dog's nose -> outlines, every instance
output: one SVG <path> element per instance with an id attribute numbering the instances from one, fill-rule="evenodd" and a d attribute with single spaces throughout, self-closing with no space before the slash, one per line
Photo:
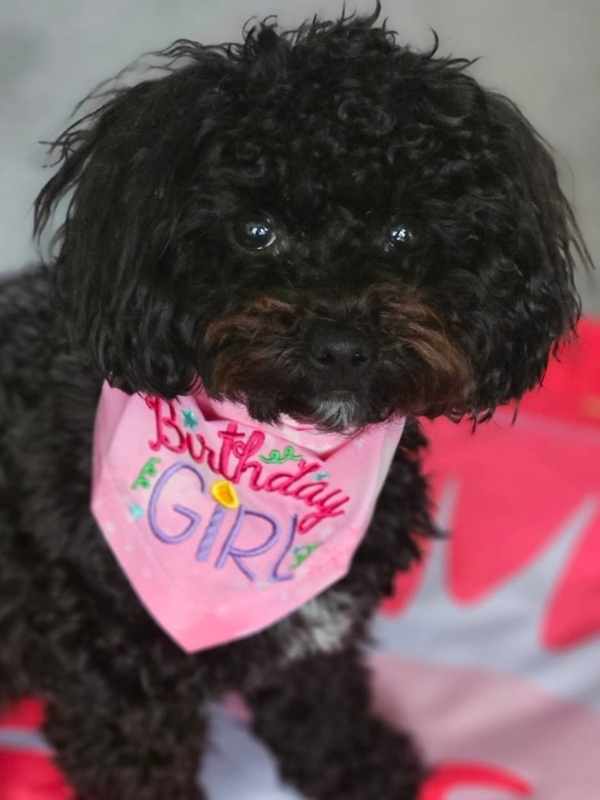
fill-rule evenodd
<path id="1" fill-rule="evenodd" d="M 313 364 L 323 370 L 330 370 L 333 379 L 343 376 L 353 379 L 365 372 L 373 360 L 374 350 L 367 338 L 361 333 L 346 325 L 325 321 L 318 321 L 311 326 L 308 335 L 308 350 L 310 359 Z"/>

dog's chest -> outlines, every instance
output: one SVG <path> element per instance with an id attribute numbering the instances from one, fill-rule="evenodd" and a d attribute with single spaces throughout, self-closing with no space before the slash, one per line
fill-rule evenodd
<path id="1" fill-rule="evenodd" d="M 342 649 L 351 631 L 354 620 L 354 600 L 350 594 L 342 591 L 329 590 L 301 607 L 297 612 L 273 627 L 272 631 L 281 650 L 281 657 L 284 663 L 288 664 L 319 653 L 332 653 Z"/>

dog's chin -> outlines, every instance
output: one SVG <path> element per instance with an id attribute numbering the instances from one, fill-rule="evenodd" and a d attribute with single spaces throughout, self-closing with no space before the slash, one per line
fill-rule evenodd
<path id="1" fill-rule="evenodd" d="M 323 432 L 351 434 L 375 421 L 370 416 L 365 408 L 364 402 L 357 393 L 350 391 L 332 391 L 319 395 L 315 395 L 289 409 L 286 413 L 303 424 L 308 424 Z"/>
<path id="2" fill-rule="evenodd" d="M 233 391 L 226 391 L 211 387 L 207 392 L 217 400 L 227 400 L 244 405 L 250 416 L 257 421 L 270 425 L 280 424 L 288 418 L 302 425 L 327 433 L 345 434 L 352 435 L 372 425 L 382 423 L 392 418 L 406 415 L 399 407 L 382 403 L 375 404 L 371 393 L 357 389 L 311 389 L 280 391 L 273 387 L 270 392 L 263 392 L 254 387 L 250 390 L 237 388 Z"/>
<path id="3" fill-rule="evenodd" d="M 320 398 L 315 398 L 314 407 L 309 418 L 312 425 L 321 430 L 340 433 L 351 432 L 365 424 L 364 413 L 358 398 L 352 392 L 332 392 Z"/>

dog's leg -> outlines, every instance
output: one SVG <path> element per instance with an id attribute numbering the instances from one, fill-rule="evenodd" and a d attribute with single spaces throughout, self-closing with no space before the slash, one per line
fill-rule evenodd
<path id="1" fill-rule="evenodd" d="M 88 674 L 86 681 L 92 693 L 79 693 L 49 704 L 45 733 L 56 754 L 56 761 L 75 791 L 78 800 L 202 800 L 205 796 L 197 782 L 201 750 L 206 733 L 206 721 L 193 697 L 188 704 L 177 703 L 169 704 L 167 695 L 159 702 L 130 704 L 125 687 L 121 696 L 106 693 L 106 686 L 101 683 L 95 687 Z"/>
<path id="2" fill-rule="evenodd" d="M 357 652 L 348 650 L 334 654 L 316 656 L 297 662 L 271 679 L 259 689 L 247 692 L 246 696 L 254 714 L 253 729 L 268 745 L 278 760 L 283 778 L 313 800 L 415 800 L 425 772 L 415 747 L 407 735 L 393 730 L 371 713 L 370 708 L 368 673 Z"/>

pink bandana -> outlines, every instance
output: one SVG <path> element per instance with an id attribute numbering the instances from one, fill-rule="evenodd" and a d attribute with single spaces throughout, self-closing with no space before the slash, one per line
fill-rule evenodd
<path id="1" fill-rule="evenodd" d="M 104 384 L 95 426 L 92 510 L 107 541 L 138 596 L 155 619 L 182 648 L 189 652 L 218 645 L 259 631 L 285 617 L 347 574 L 354 553 L 365 533 L 404 426 L 404 420 L 374 426 L 355 436 L 324 434 L 290 420 L 278 426 L 261 425 L 248 416 L 242 405 L 212 402 L 204 395 L 181 397 L 169 402 L 155 397 L 130 396 Z"/>

